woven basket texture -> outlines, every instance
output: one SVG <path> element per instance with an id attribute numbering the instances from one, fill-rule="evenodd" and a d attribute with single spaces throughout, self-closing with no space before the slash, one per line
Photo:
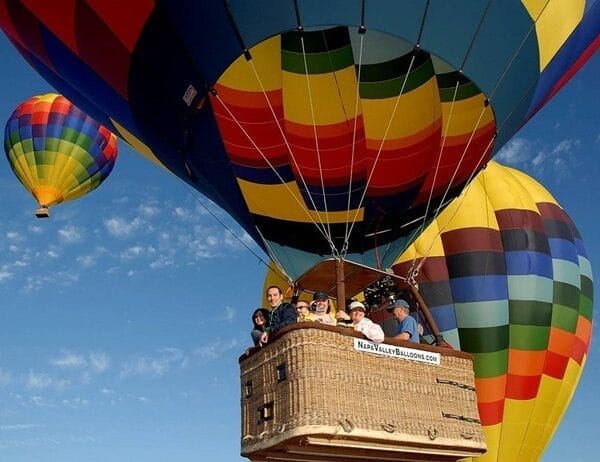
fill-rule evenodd
<path id="1" fill-rule="evenodd" d="M 485 451 L 485 441 L 478 415 L 472 359 L 442 354 L 440 366 L 431 365 L 399 358 L 391 358 L 355 350 L 352 336 L 344 335 L 332 329 L 302 328 L 292 330 L 254 354 L 240 361 L 242 393 L 242 455 L 250 455 L 297 437 L 318 434 L 325 437 L 357 440 L 396 445 L 418 445 L 421 452 L 425 447 L 454 449 L 465 454 L 479 455 Z M 260 414 L 259 407 L 273 403 L 267 414 Z M 283 367 L 286 377 L 281 380 Z"/>

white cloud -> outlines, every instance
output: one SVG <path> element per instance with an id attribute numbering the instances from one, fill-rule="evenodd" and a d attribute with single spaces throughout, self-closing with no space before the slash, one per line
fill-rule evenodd
<path id="1" fill-rule="evenodd" d="M 18 232 L 14 231 L 7 231 L 6 234 L 7 239 L 15 241 L 20 241 L 22 240 L 22 236 Z"/>
<path id="2" fill-rule="evenodd" d="M 60 240 L 65 243 L 77 243 L 83 241 L 83 233 L 81 229 L 76 227 L 72 225 L 67 225 L 58 231 L 58 235 Z"/>
<path id="3" fill-rule="evenodd" d="M 149 265 L 151 269 L 159 269 L 167 267 L 171 267 L 175 266 L 175 262 L 172 258 L 162 255 L 164 256 L 158 256 L 160 257 L 149 264 L 151 265 Z"/>
<path id="4" fill-rule="evenodd" d="M 57 367 L 65 369 L 78 368 L 84 367 L 86 364 L 86 360 L 82 355 L 69 352 L 64 352 L 63 355 L 50 361 L 51 364 Z"/>
<path id="5" fill-rule="evenodd" d="M 62 390 L 68 388 L 71 384 L 69 380 L 63 379 L 57 379 L 47 374 L 41 373 L 37 373 L 30 370 L 28 375 L 25 381 L 25 385 L 27 389 L 32 390 L 40 390 L 44 389 L 51 388 L 58 390 Z"/>
<path id="6" fill-rule="evenodd" d="M 233 338 L 226 341 L 222 341 L 218 340 L 209 344 L 199 347 L 194 350 L 194 356 L 200 364 L 204 364 L 220 357 L 227 351 L 238 346 L 239 343 L 237 339 Z"/>
<path id="7" fill-rule="evenodd" d="M 524 167 L 528 164 L 531 154 L 531 145 L 524 139 L 520 138 L 516 138 L 507 143 L 499 152 L 494 159 L 505 164 L 518 167 Z"/>
<path id="8" fill-rule="evenodd" d="M 175 217 L 183 221 L 186 221 L 189 217 L 189 211 L 181 206 L 177 206 L 172 212 Z"/>
<path id="9" fill-rule="evenodd" d="M 136 217 L 134 220 L 128 221 L 121 217 L 113 217 L 104 221 L 105 227 L 110 234 L 116 237 L 127 237 L 131 235 L 136 231 L 142 226 L 142 220 Z"/>
<path id="10" fill-rule="evenodd" d="M 10 279 L 13 277 L 13 273 L 8 269 L 8 265 L 3 265 L 0 269 L 0 283 L 1 283 Z"/>
<path id="11" fill-rule="evenodd" d="M 50 364 L 61 369 L 86 369 L 88 373 L 101 373 L 110 368 L 111 361 L 109 356 L 105 353 L 99 352 L 90 352 L 87 357 L 80 353 L 76 353 L 68 351 L 64 351 L 61 356 L 50 360 Z"/>
<path id="12" fill-rule="evenodd" d="M 58 256 L 59 256 L 57 252 L 51 249 L 46 252 L 46 256 L 50 258 L 58 258 Z"/>
<path id="13" fill-rule="evenodd" d="M 14 245 L 9 245 L 9 251 L 13 252 L 17 252 L 21 249 L 18 246 Z"/>
<path id="14" fill-rule="evenodd" d="M 225 311 L 223 315 L 219 320 L 224 321 L 230 322 L 236 317 L 236 313 L 235 310 L 228 306 L 225 306 L 224 311 Z"/>
<path id="15" fill-rule="evenodd" d="M 29 230 L 30 233 L 35 234 L 42 234 L 43 230 L 44 229 L 40 226 L 29 226 L 28 230 Z"/>
<path id="16" fill-rule="evenodd" d="M 114 394 L 114 390 L 105 388 L 103 388 L 99 391 L 103 394 L 106 395 L 110 395 Z"/>
<path id="17" fill-rule="evenodd" d="M 37 396 L 33 396 L 29 398 L 29 403 L 40 407 L 55 407 L 55 405 L 53 401 L 45 399 L 45 398 L 35 395 Z"/>
<path id="18" fill-rule="evenodd" d="M 0 431 L 16 431 L 27 430 L 41 427 L 41 425 L 33 424 L 7 424 L 3 425 L 0 425 Z"/>
<path id="19" fill-rule="evenodd" d="M 111 359 L 107 354 L 103 353 L 95 352 L 89 353 L 89 365 L 91 369 L 95 372 L 100 373 L 105 371 L 110 368 L 111 364 Z"/>
<path id="20" fill-rule="evenodd" d="M 170 347 L 161 349 L 158 351 L 156 356 L 141 356 L 123 364 L 120 374 L 121 378 L 134 376 L 149 377 L 155 378 L 162 377 L 168 373 L 174 366 L 181 365 L 185 358 L 183 351 L 177 348 Z"/>
<path id="21" fill-rule="evenodd" d="M 518 138 L 511 141 L 496 155 L 495 159 L 503 163 L 525 170 L 532 171 L 534 175 L 538 176 L 545 175 L 553 175 L 552 180 L 559 183 L 564 176 L 569 174 L 569 166 L 577 161 L 576 154 L 581 145 L 581 141 L 577 139 L 565 139 L 553 146 L 544 146 L 539 142 L 530 142 L 522 138 Z"/>
<path id="22" fill-rule="evenodd" d="M 149 398 L 148 398 L 144 396 L 139 396 L 138 399 L 140 402 L 145 403 L 146 403 L 150 401 Z"/>
<path id="23" fill-rule="evenodd" d="M 134 259 L 141 256 L 145 253 L 145 249 L 143 246 L 137 245 L 128 248 L 122 252 L 121 251 L 121 255 L 120 255 L 122 259 L 129 260 Z"/>
<path id="24" fill-rule="evenodd" d="M 63 399 L 61 402 L 62 405 L 66 407 L 73 408 L 78 408 L 87 406 L 90 402 L 88 400 L 77 397 L 76 398 L 70 399 Z"/>
<path id="25" fill-rule="evenodd" d="M 25 287 L 22 289 L 28 292 L 36 291 L 44 287 L 61 285 L 64 286 L 69 286 L 79 281 L 78 275 L 64 271 L 60 271 L 55 273 L 50 273 L 43 275 L 31 276 L 27 277 Z"/>
<path id="26" fill-rule="evenodd" d="M 81 266 L 86 267 L 91 267 L 95 265 L 97 257 L 94 255 L 84 255 L 76 257 L 76 260 Z"/>
<path id="27" fill-rule="evenodd" d="M 142 204 L 138 207 L 138 211 L 143 215 L 147 217 L 151 217 L 156 215 L 160 213 L 160 208 L 154 203 L 144 203 L 146 204 Z"/>

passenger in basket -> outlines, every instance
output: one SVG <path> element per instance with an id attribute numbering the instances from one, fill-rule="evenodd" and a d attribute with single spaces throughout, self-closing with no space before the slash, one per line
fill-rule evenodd
<path id="1" fill-rule="evenodd" d="M 314 314 L 313 312 L 314 321 L 319 322 L 330 325 L 335 325 L 337 320 L 333 317 L 330 312 L 330 307 L 328 295 L 325 291 L 318 291 L 314 293 L 312 307 L 313 305 Z"/>
<path id="2" fill-rule="evenodd" d="M 268 331 L 269 335 L 275 333 L 289 325 L 297 322 L 297 312 L 295 307 L 291 304 L 283 301 L 283 294 L 281 289 L 277 286 L 269 286 L 266 292 L 267 300 L 271 308 Z"/>
<path id="3" fill-rule="evenodd" d="M 298 316 L 298 322 L 310 321 L 314 321 L 314 315 L 310 311 L 310 307 L 308 302 L 304 300 L 300 300 L 296 303 L 296 307 Z"/>
<path id="4" fill-rule="evenodd" d="M 350 304 L 350 317 L 351 317 L 354 330 L 361 332 L 366 337 L 374 342 L 379 343 L 383 342 L 384 338 L 384 333 L 382 327 L 365 317 L 366 311 L 364 304 L 358 301 L 355 301 Z"/>
<path id="5" fill-rule="evenodd" d="M 253 328 L 251 334 L 252 339 L 255 346 L 262 346 L 266 343 L 267 339 L 267 332 L 269 325 L 269 317 L 270 313 L 267 309 L 263 308 L 258 308 L 253 312 L 252 316 Z"/>
<path id="6" fill-rule="evenodd" d="M 406 340 L 420 344 L 420 340 L 417 323 L 415 319 L 409 315 L 410 308 L 408 302 L 403 299 L 397 299 L 392 307 L 388 308 L 388 312 L 392 313 L 398 323 L 398 328 L 396 336 L 392 338 L 403 340 Z"/>

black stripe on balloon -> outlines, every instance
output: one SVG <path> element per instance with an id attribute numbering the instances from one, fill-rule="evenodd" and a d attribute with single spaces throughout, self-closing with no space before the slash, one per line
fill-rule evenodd
<path id="1" fill-rule="evenodd" d="M 425 52 L 416 54 L 412 51 L 404 55 L 387 61 L 371 64 L 362 64 L 361 69 L 361 83 L 377 82 L 381 82 L 404 76 L 410 68 L 412 74 L 425 64 L 429 62 L 431 58 L 429 54 Z M 431 72 L 427 72 L 428 75 L 434 75 L 432 68 Z M 427 75 L 425 78 L 428 80 Z"/>
<path id="2" fill-rule="evenodd" d="M 302 36 L 304 40 L 304 49 L 307 54 L 330 52 L 350 45 L 350 37 L 347 27 L 341 26 L 317 31 L 292 31 L 281 34 L 281 50 L 300 54 L 304 53 L 300 39 Z"/>
<path id="3" fill-rule="evenodd" d="M 557 281 L 553 281 L 553 299 L 554 303 L 569 307 L 579 311 L 581 290 L 579 288 L 567 283 Z"/>
<path id="4" fill-rule="evenodd" d="M 593 281 L 585 275 L 581 275 L 581 294 L 591 299 L 593 298 Z"/>
<path id="5" fill-rule="evenodd" d="M 475 276 L 498 275 L 506 275 L 506 266 L 503 252 L 477 251 L 446 256 L 448 271 L 451 278 L 457 278 Z"/>
<path id="6" fill-rule="evenodd" d="M 545 230 L 548 238 L 558 238 L 566 240 L 571 242 L 575 242 L 574 241 L 572 230 L 568 223 L 559 220 L 545 219 L 544 224 Z"/>
<path id="7" fill-rule="evenodd" d="M 501 231 L 501 237 L 505 252 L 514 251 L 533 251 L 551 255 L 550 248 L 547 238 L 544 234 L 528 229 L 511 229 Z"/>
<path id="8" fill-rule="evenodd" d="M 446 280 L 445 281 L 429 282 L 423 282 L 419 283 L 419 292 L 430 308 L 433 308 L 438 306 L 451 305 L 453 301 L 452 291 L 450 281 Z"/>
<path id="9" fill-rule="evenodd" d="M 534 325 L 539 326 L 550 326 L 552 319 L 552 303 L 532 300 L 509 300 L 509 316 L 510 324 Z"/>
<path id="10" fill-rule="evenodd" d="M 261 215 L 253 214 L 254 223 L 266 239 L 284 246 L 288 246 L 324 256 L 331 254 L 331 248 L 329 244 L 323 237 L 319 229 L 311 222 L 305 223 L 281 220 Z M 357 222 L 349 240 L 348 253 L 363 253 L 372 249 L 376 246 L 381 246 L 398 239 L 410 236 L 421 223 L 417 221 L 404 227 L 398 226 L 399 220 L 388 220 L 383 218 L 379 221 L 371 221 Z M 344 245 L 346 228 L 346 223 L 330 223 L 332 241 L 339 250 Z M 410 214 L 406 214 L 401 217 L 410 223 Z"/>
<path id="11" fill-rule="evenodd" d="M 508 348 L 509 344 L 509 325 L 479 328 L 459 328 L 459 335 L 461 350 L 472 353 L 489 353 L 503 350 Z"/>

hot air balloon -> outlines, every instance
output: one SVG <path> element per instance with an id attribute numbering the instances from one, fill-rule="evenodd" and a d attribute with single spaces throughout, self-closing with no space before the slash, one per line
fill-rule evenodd
<path id="1" fill-rule="evenodd" d="M 49 208 L 54 205 L 77 198 L 91 191 L 100 185 L 112 171 L 118 152 L 117 139 L 109 130 L 78 109 L 63 96 L 55 94 L 48 94 L 33 97 L 17 106 L 6 124 L 4 148 L 10 165 L 19 180 L 38 202 L 40 206 L 35 215 L 40 218 L 49 216 Z"/>
<path id="2" fill-rule="evenodd" d="M 477 172 L 598 48 L 600 5 L 589 6 L 585 0 L 539 2 L 530 0 L 487 2 L 325 0 L 191 1 L 146 1 L 122 3 L 97 0 L 79 0 L 50 5 L 45 2 L 1 0 L 0 26 L 15 46 L 44 78 L 83 109 L 151 160 L 167 168 L 228 211 L 292 281 L 307 286 L 299 277 L 328 257 L 384 269 L 414 239 L 433 212 L 448 203 Z"/>
<path id="3" fill-rule="evenodd" d="M 586 362 L 592 332 L 593 292 L 592 270 L 582 239 L 573 222 L 548 191 L 537 182 L 520 171 L 491 162 L 469 185 L 467 190 L 443 211 L 397 260 L 393 267 L 395 274 L 402 276 L 413 275 L 421 296 L 445 339 L 456 349 L 470 353 L 473 357 L 478 410 L 485 434 L 488 452 L 477 461 L 537 461 L 555 432 L 570 402 Z M 371 318 L 381 323 L 389 335 L 394 335 L 396 321 L 384 309 L 371 312 Z M 274 269 L 267 271 L 265 284 L 282 284 L 283 276 Z M 413 313 L 425 327 L 427 321 L 417 313 Z M 425 328 L 425 337 L 430 338 L 431 331 Z"/>
<path id="4" fill-rule="evenodd" d="M 599 47 L 600 3 L 589 6 L 585 0 L 539 2 L 535 0 L 477 1 L 313 0 L 145 1 L 122 3 L 98 0 L 79 0 L 58 3 L 0 0 L 0 27 L 29 62 L 53 86 L 151 160 L 168 169 L 229 212 L 272 259 L 286 277 L 302 289 L 337 291 L 339 301 L 344 299 L 343 283 L 365 288 L 384 269 L 419 235 L 423 227 L 461 191 L 487 162 L 521 128 Z M 267 401 L 259 414 L 262 420 L 270 418 Z"/>
<path id="5" fill-rule="evenodd" d="M 534 180 L 521 172 L 492 162 L 471 184 L 465 195 L 456 199 L 398 259 L 393 268 L 396 273 L 406 275 L 412 267 L 421 266 L 416 279 L 419 290 L 444 336 L 454 347 L 473 354 L 479 413 L 486 435 L 488 452 L 481 461 L 538 460 L 555 431 L 572 397 L 586 361 L 592 330 L 592 270 L 581 238 L 573 222 L 547 190 Z"/>

